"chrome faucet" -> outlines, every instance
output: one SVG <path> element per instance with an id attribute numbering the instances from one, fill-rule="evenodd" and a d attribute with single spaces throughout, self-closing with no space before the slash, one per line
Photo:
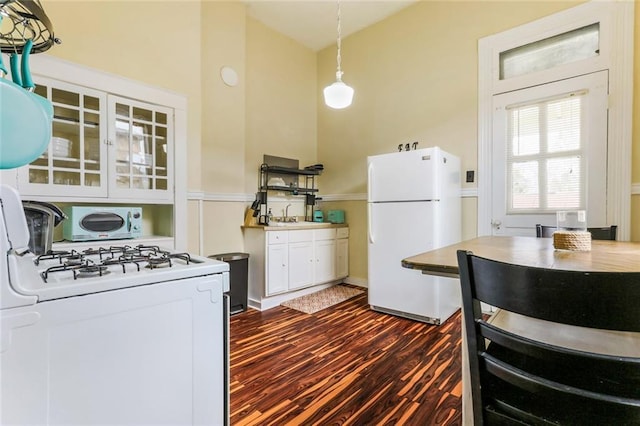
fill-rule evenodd
<path id="1" fill-rule="evenodd" d="M 288 220 L 288 209 L 291 205 L 291 203 L 290 203 L 286 206 L 285 211 L 285 216 L 284 221 L 287 222 Z"/>

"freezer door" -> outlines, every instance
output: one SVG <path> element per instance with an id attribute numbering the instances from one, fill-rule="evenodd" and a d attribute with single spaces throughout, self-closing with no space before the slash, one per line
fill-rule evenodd
<path id="1" fill-rule="evenodd" d="M 424 275 L 415 270 L 408 269 L 401 266 L 402 259 L 436 248 L 436 242 L 443 238 L 437 234 L 443 230 L 437 228 L 435 219 L 438 207 L 438 202 L 405 202 L 401 203 L 369 203 L 368 283 L 369 289 L 369 304 L 376 309 L 402 313 L 409 317 L 437 323 L 446 319 L 460 306 L 459 285 L 457 280 L 447 278 Z"/>
<path id="2" fill-rule="evenodd" d="M 368 157 L 368 202 L 404 201 L 409 200 L 431 200 L 440 198 L 439 189 L 441 185 L 436 171 L 442 159 L 441 151 L 437 148 L 427 148 L 418 150 L 399 152 Z"/>

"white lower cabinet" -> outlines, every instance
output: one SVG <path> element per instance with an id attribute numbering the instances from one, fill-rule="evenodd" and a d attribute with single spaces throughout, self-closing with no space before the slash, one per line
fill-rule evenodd
<path id="1" fill-rule="evenodd" d="M 315 242 L 314 247 L 315 262 L 314 279 L 315 283 L 320 283 L 330 281 L 336 279 L 336 242 L 334 238 L 330 240 L 320 240 Z"/>
<path id="2" fill-rule="evenodd" d="M 349 272 L 349 246 L 348 242 L 349 232 L 349 228 L 345 227 L 341 228 L 336 228 L 336 259 L 335 274 L 338 279 L 347 277 Z"/>
<path id="3" fill-rule="evenodd" d="M 266 282 L 266 290 L 267 294 L 274 294 L 287 291 L 289 287 L 288 254 L 288 244 L 274 244 L 268 246 L 267 253 L 267 258 L 266 269 L 267 273 Z"/>
<path id="4" fill-rule="evenodd" d="M 343 278 L 348 276 L 348 246 L 348 238 L 342 238 L 336 240 L 336 278 Z"/>
<path id="5" fill-rule="evenodd" d="M 289 240 L 289 290 L 292 290 L 309 286 L 314 284 L 314 255 L 313 230 L 302 230 L 300 231 L 290 231 Z"/>
<path id="6" fill-rule="evenodd" d="M 249 283 L 249 297 L 258 300 L 312 286 L 331 282 L 348 276 L 348 228 L 330 228 L 295 230 L 264 231 L 260 228 L 246 228 L 245 233 L 245 245 L 250 254 Z"/>

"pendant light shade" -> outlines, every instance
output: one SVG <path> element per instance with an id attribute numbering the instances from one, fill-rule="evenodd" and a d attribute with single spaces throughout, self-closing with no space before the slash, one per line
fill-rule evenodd
<path id="1" fill-rule="evenodd" d="M 340 76 L 337 74 L 337 81 L 325 88 L 323 92 L 326 105 L 335 109 L 342 109 L 351 105 L 354 93 L 354 89 L 342 82 Z"/>
<path id="2" fill-rule="evenodd" d="M 341 14 L 340 3 L 338 0 L 337 7 L 337 63 L 336 82 L 325 88 L 323 92 L 326 105 L 335 109 L 342 109 L 351 105 L 354 93 L 354 89 L 347 85 L 342 80 L 343 73 L 341 70 Z"/>

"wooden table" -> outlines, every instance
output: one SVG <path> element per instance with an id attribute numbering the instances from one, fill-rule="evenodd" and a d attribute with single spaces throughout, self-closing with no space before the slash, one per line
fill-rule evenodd
<path id="1" fill-rule="evenodd" d="M 558 269 L 586 271 L 625 272 L 635 272 L 640 271 L 640 243 L 634 242 L 600 241 L 596 240 L 592 241 L 592 250 L 588 252 L 560 251 L 554 250 L 551 238 L 489 236 L 476 238 L 407 258 L 401 262 L 404 267 L 419 270 L 426 274 L 458 276 L 457 250 L 465 250 L 472 251 L 475 255 L 505 262 L 530 266 Z"/>
<path id="2" fill-rule="evenodd" d="M 457 258 L 457 250 L 468 250 L 479 256 L 514 264 L 563 270 L 618 272 L 640 272 L 640 243 L 632 242 L 602 241 L 592 241 L 592 249 L 588 252 L 558 251 L 554 249 L 550 238 L 488 236 L 476 238 L 407 258 L 401 261 L 404 267 L 418 270 L 425 274 L 457 277 L 459 273 Z M 577 349 L 609 354 L 640 357 L 640 333 L 628 333 L 598 330 L 569 326 L 561 327 L 557 326 L 549 327 L 545 321 L 536 320 L 505 311 L 498 310 L 492 317 L 491 322 L 500 327 L 524 334 L 533 339 L 564 345 Z M 473 425 L 473 420 L 469 387 L 468 354 L 463 320 L 462 325 L 463 348 L 462 353 L 463 377 L 463 425 Z"/>

